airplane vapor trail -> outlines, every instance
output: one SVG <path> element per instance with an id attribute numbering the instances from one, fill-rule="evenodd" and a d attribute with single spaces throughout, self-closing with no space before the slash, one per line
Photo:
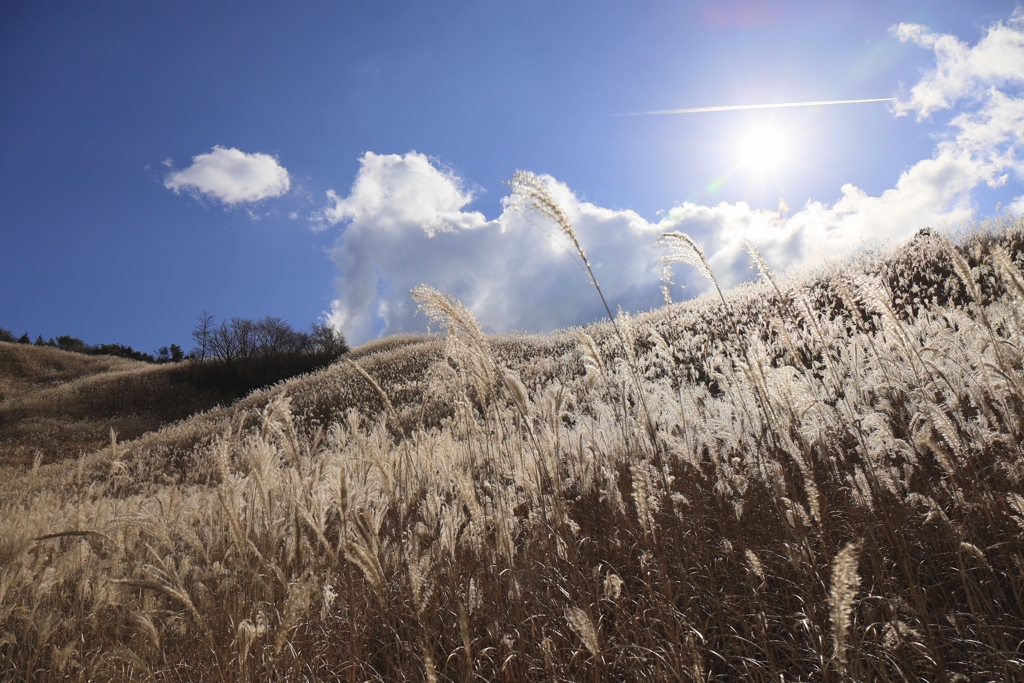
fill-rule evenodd
<path id="1" fill-rule="evenodd" d="M 896 98 L 883 98 L 815 101 L 759 104 L 731 105 L 648 111 L 618 114 L 618 116 L 645 116 L 686 114 L 733 111 L 818 106 L 884 102 L 896 101 Z"/>

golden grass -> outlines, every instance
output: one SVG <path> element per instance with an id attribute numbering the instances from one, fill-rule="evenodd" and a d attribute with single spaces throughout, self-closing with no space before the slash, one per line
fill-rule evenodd
<path id="1" fill-rule="evenodd" d="M 88 356 L 83 354 L 71 353 L 48 347 L 40 347 L 4 342 L 0 342 L 0 394 L 0 402 L 43 388 L 54 387 L 73 380 L 104 373 L 134 369 L 147 366 L 142 362 L 110 356 Z"/>
<path id="2" fill-rule="evenodd" d="M 385 340 L 353 352 L 354 361 L 276 385 L 132 442 L 117 442 L 78 461 L 40 467 L 0 486 L 0 677 L 15 680 L 882 680 L 1021 680 L 1024 631 L 1024 292 L 1021 286 L 1021 224 L 993 234 L 978 233 L 955 248 L 939 235 L 923 236 L 896 253 L 804 276 L 783 278 L 610 323 L 543 337 L 481 337 L 458 303 L 428 290 L 419 293 L 449 335 Z"/>
<path id="3" fill-rule="evenodd" d="M 122 439 L 133 439 L 215 405 L 218 397 L 211 392 L 197 391 L 191 386 L 188 367 L 184 365 L 157 365 L 106 356 L 88 356 L 47 348 L 0 343 L 0 355 L 3 361 L 0 383 L 4 388 L 4 399 L 0 401 L 0 466 L 18 469 L 38 463 L 51 463 L 96 451 L 108 441 L 110 430 L 114 429 Z"/>

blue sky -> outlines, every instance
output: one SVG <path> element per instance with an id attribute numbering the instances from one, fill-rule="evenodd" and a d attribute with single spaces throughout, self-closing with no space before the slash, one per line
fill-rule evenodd
<path id="1" fill-rule="evenodd" d="M 736 245 L 745 237 L 759 245 L 774 268 L 801 267 L 879 239 L 900 240 L 921 228 L 1022 210 L 1024 17 L 1012 2 L 492 2 L 339 1 L 298 3 L 228 2 L 8 2 L 0 13 L 0 327 L 46 337 L 72 333 L 90 343 L 120 342 L 148 352 L 172 342 L 187 346 L 195 315 L 204 308 L 222 318 L 280 316 L 299 328 L 327 316 L 355 343 L 380 334 L 426 328 L 407 292 L 421 282 L 458 296 L 491 331 L 538 331 L 599 319 L 602 308 L 556 235 L 507 204 L 505 181 L 518 168 L 540 173 L 567 206 L 613 305 L 639 311 L 660 305 L 654 238 L 665 229 L 682 230 L 702 243 L 724 281 L 752 276 Z M 673 115 L 618 114 L 705 106 L 893 97 L 895 102 Z M 776 130 L 784 156 L 762 171 L 750 167 L 740 141 L 762 128 Z M 680 269 L 676 299 L 702 291 L 698 277 Z"/>

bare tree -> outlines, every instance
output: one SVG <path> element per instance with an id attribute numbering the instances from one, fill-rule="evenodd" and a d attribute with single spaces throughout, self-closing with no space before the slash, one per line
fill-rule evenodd
<path id="1" fill-rule="evenodd" d="M 314 324 L 308 332 L 295 330 L 282 318 L 267 316 L 257 321 L 236 317 L 214 324 L 213 315 L 203 310 L 191 335 L 197 346 L 193 353 L 195 382 L 199 384 L 216 385 L 235 391 L 247 390 L 324 366 L 348 351 L 348 345 L 340 332 L 328 326 Z"/>
<path id="2" fill-rule="evenodd" d="M 196 351 L 198 354 L 198 361 L 201 365 L 205 359 L 209 351 L 210 339 L 212 334 L 213 328 L 214 315 L 204 309 L 199 314 L 191 335 L 196 344 Z"/>
<path id="3" fill-rule="evenodd" d="M 311 326 L 310 338 L 316 352 L 323 353 L 333 358 L 342 355 L 348 351 L 349 347 L 342 333 L 331 325 L 315 323 Z"/>

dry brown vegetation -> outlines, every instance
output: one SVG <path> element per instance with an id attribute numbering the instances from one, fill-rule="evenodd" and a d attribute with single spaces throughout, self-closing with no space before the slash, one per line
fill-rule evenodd
<path id="1" fill-rule="evenodd" d="M 45 464 L 96 451 L 110 440 L 110 430 L 114 429 L 122 439 L 133 439 L 217 404 L 217 393 L 195 390 L 191 385 L 188 367 L 184 365 L 159 365 L 108 356 L 91 356 L 49 348 L 0 342 L 0 467 L 18 469 L 34 463 Z"/>
<path id="2" fill-rule="evenodd" d="M 56 386 L 74 380 L 103 373 L 145 367 L 144 363 L 111 356 L 90 356 L 68 353 L 49 347 L 0 342 L 0 366 L 4 369 L 0 377 L 0 400 L 23 395 L 28 392 Z"/>
<path id="3" fill-rule="evenodd" d="M 383 339 L 318 373 L 290 380 L 155 433 L 0 483 L 0 677 L 19 680 L 756 680 L 984 681 L 1024 679 L 1024 366 L 1024 225 L 974 232 L 957 245 L 927 233 L 897 251 L 791 279 L 773 275 L 753 252 L 765 276 L 761 284 L 588 328 L 541 337 L 488 338 L 460 303 L 424 287 L 415 294 L 447 336 Z"/>
<path id="4" fill-rule="evenodd" d="M 256 322 L 237 318 L 214 329 L 225 355 L 217 357 L 212 340 L 205 358 L 160 365 L 102 355 L 89 355 L 46 347 L 0 342 L 0 470 L 47 464 L 95 452 L 111 440 L 111 429 L 120 440 L 133 440 L 221 404 L 229 404 L 255 387 L 263 387 L 280 379 L 323 367 L 348 349 L 342 337 L 323 326 L 314 326 L 312 333 L 297 333 L 281 320 L 268 317 Z"/>

